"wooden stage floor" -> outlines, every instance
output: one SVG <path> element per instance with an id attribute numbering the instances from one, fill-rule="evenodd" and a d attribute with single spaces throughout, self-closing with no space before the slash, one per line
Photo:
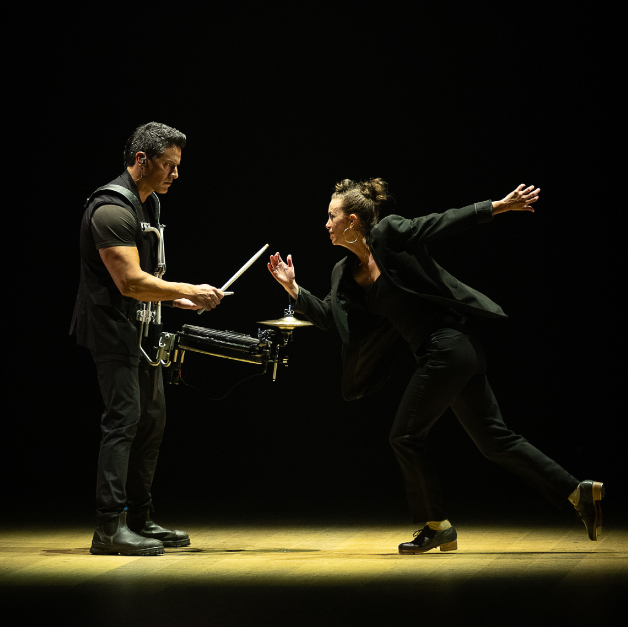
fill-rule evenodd
<path id="1" fill-rule="evenodd" d="M 590 543 L 583 529 L 516 525 L 477 526 L 458 523 L 458 551 L 402 556 L 396 552 L 397 544 L 412 537 L 409 526 L 282 523 L 255 525 L 198 523 L 186 527 L 193 541 L 190 548 L 168 549 L 162 557 L 91 556 L 89 551 L 92 529 L 69 525 L 52 529 L 36 524 L 4 524 L 0 530 L 0 601 L 6 625 L 81 626 L 445 626 L 454 625 L 539 626 L 592 626 L 625 625 L 625 600 L 628 596 L 628 529 L 605 531 L 600 541 Z"/>

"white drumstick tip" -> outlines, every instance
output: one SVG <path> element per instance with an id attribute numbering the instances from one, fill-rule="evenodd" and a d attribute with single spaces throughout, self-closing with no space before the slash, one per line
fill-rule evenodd
<path id="1" fill-rule="evenodd" d="M 269 246 L 269 244 L 267 244 L 263 247 L 226 283 L 221 287 L 221 291 L 225 290 L 241 275 L 254 263 Z M 203 313 L 206 308 L 196 311 L 199 315 Z"/>

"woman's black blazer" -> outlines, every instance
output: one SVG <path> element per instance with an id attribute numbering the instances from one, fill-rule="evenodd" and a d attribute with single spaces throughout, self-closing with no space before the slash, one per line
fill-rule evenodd
<path id="1" fill-rule="evenodd" d="M 501 307 L 484 295 L 459 281 L 434 261 L 427 252 L 427 244 L 461 232 L 475 225 L 492 221 L 492 201 L 485 201 L 461 208 L 411 219 L 395 215 L 386 216 L 374 227 L 367 239 L 367 243 L 380 270 L 398 289 L 434 303 L 446 309 L 451 308 L 465 316 L 496 318 L 506 317 Z M 337 328 L 343 343 L 343 373 L 342 390 L 345 400 L 357 399 L 380 387 L 390 375 L 390 360 L 394 357 L 393 347 L 400 336 L 387 320 L 370 315 L 357 300 L 351 298 L 350 270 L 347 256 L 333 268 L 331 291 L 322 301 L 300 286 L 294 309 L 315 325 L 323 329 Z"/>

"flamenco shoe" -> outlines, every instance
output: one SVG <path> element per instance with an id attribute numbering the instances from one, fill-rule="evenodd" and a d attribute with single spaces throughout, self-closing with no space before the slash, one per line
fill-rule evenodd
<path id="1" fill-rule="evenodd" d="M 445 530 L 432 530 L 426 525 L 422 530 L 415 532 L 413 541 L 400 544 L 398 548 L 400 554 L 417 554 L 424 553 L 440 546 L 440 551 L 451 551 L 457 549 L 457 533 L 453 526 Z"/>
<path id="2" fill-rule="evenodd" d="M 162 527 L 151 520 L 150 509 L 139 511 L 129 511 L 129 529 L 143 537 L 160 541 L 164 547 L 182 547 L 189 546 L 191 542 L 187 532 L 180 530 L 173 530 Z"/>
<path id="3" fill-rule="evenodd" d="M 126 524 L 126 512 L 123 511 L 116 517 L 100 524 L 94 532 L 90 553 L 96 555 L 114 555 L 119 554 L 125 556 L 148 556 L 164 554 L 164 547 L 161 541 L 143 537 L 131 531 Z"/>
<path id="4" fill-rule="evenodd" d="M 588 480 L 579 483 L 579 500 L 574 506 L 586 529 L 590 540 L 597 541 L 598 537 L 602 530 L 602 521 L 601 500 L 605 495 L 605 488 L 603 483 Z"/>

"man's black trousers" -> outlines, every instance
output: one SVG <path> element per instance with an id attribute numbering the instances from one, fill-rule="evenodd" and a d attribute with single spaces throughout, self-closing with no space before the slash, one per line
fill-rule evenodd
<path id="1" fill-rule="evenodd" d="M 131 511 L 152 509 L 151 488 L 166 419 L 164 394 L 161 367 L 152 367 L 138 357 L 119 354 L 100 354 L 92 352 L 98 375 L 99 384 L 105 408 L 101 418 L 101 431 L 102 435 L 98 462 L 96 496 L 97 519 L 99 523 L 117 516 L 126 506 Z"/>
<path id="2" fill-rule="evenodd" d="M 485 376 L 486 364 L 483 350 L 477 337 L 462 330 L 443 328 L 435 332 L 416 354 L 417 368 L 407 387 L 396 416 L 390 436 L 390 441 L 402 471 L 413 522 L 440 521 L 448 518 L 443 502 L 437 477 L 428 462 L 425 441 L 430 429 L 447 408 L 451 407 L 457 418 L 484 456 L 508 469 L 535 488 L 552 503 L 561 506 L 578 485 L 578 480 L 520 436 L 508 429 L 504 423 L 496 400 Z"/>

